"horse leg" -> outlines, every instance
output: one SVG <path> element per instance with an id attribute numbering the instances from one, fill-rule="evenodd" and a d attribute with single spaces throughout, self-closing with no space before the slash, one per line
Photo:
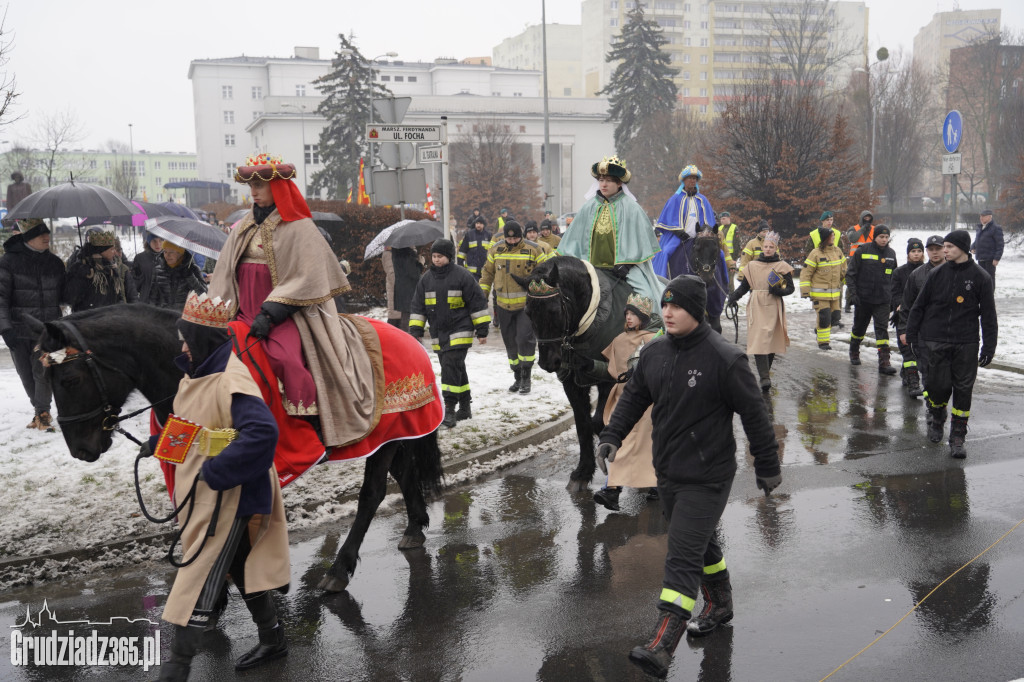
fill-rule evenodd
<path id="1" fill-rule="evenodd" d="M 597 403 L 592 416 L 592 426 L 594 434 L 600 434 L 605 425 L 603 416 L 606 408 L 608 398 L 613 384 L 606 382 L 597 383 L 598 390 Z"/>
<path id="2" fill-rule="evenodd" d="M 407 550 L 419 548 L 424 545 L 426 538 L 423 530 L 429 523 L 425 500 L 417 478 L 416 464 L 413 460 L 413 454 L 410 446 L 403 442 L 391 463 L 390 472 L 400 487 L 405 503 L 409 523 L 398 546 L 399 550 Z"/>
<path id="3" fill-rule="evenodd" d="M 579 387 L 571 376 L 562 383 L 566 395 L 573 410 L 574 418 L 580 450 L 580 457 L 578 465 L 571 474 L 567 489 L 571 492 L 579 492 L 587 489 L 595 471 L 595 458 L 593 438 L 594 434 L 594 429 L 591 421 L 589 387 Z"/>
<path id="4" fill-rule="evenodd" d="M 356 517 L 334 563 L 318 584 L 319 588 L 331 593 L 344 591 L 354 573 L 359 557 L 359 549 L 371 522 L 386 493 L 387 475 L 398 446 L 396 442 L 381 447 L 376 453 L 367 458 L 363 483 L 360 490 Z"/>

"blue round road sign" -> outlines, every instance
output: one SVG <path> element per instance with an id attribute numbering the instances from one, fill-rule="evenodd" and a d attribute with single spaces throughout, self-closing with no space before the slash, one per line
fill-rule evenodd
<path id="1" fill-rule="evenodd" d="M 947 115 L 942 127 L 942 136 L 943 144 L 947 152 L 951 154 L 956 152 L 962 139 L 962 127 L 963 129 L 962 116 L 958 110 L 952 110 Z"/>

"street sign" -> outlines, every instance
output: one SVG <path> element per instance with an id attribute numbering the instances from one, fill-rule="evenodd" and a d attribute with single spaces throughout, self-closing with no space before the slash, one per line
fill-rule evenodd
<path id="1" fill-rule="evenodd" d="M 373 142 L 442 142 L 442 126 L 395 125 L 377 124 L 369 124 L 366 129 L 367 139 Z"/>
<path id="2" fill-rule="evenodd" d="M 439 163 L 443 161 L 443 146 L 431 146 L 429 147 L 418 147 L 418 163 L 421 165 L 435 163 Z"/>
<path id="3" fill-rule="evenodd" d="M 372 105 L 382 122 L 386 124 L 400 124 L 411 103 L 411 97 L 402 97 L 396 98 L 392 97 L 383 99 L 373 99 Z"/>
<path id="4" fill-rule="evenodd" d="M 962 116 L 958 110 L 952 110 L 947 114 L 942 127 L 942 139 L 944 147 L 949 154 L 955 153 L 961 143 L 963 128 Z"/>
<path id="5" fill-rule="evenodd" d="M 382 164 L 391 168 L 406 167 L 411 163 L 414 157 L 414 148 L 412 143 L 408 142 L 392 143 L 394 142 L 387 142 L 380 145 L 378 156 Z"/>
<path id="6" fill-rule="evenodd" d="M 961 171 L 961 164 L 962 154 L 959 153 L 942 155 L 942 175 L 958 175 Z"/>
<path id="7" fill-rule="evenodd" d="M 423 204 L 426 200 L 426 184 L 425 169 L 391 170 L 373 170 L 373 182 L 375 189 L 375 205 L 396 205 L 400 203 L 411 204 Z M 401 193 L 399 189 L 399 177 L 401 177 Z"/>

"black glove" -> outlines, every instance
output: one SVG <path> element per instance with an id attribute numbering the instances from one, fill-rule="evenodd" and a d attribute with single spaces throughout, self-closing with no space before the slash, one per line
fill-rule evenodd
<path id="1" fill-rule="evenodd" d="M 848 291 L 847 298 L 847 303 L 851 305 L 858 305 L 858 298 L 856 294 Z"/>
<path id="2" fill-rule="evenodd" d="M 995 354 L 989 351 L 982 350 L 982 351 L 979 357 L 979 367 L 985 367 L 991 363 Z"/>
<path id="3" fill-rule="evenodd" d="M 139 447 L 138 453 L 140 457 L 148 457 L 152 456 L 152 447 L 148 441 L 144 441 Z"/>
<path id="4" fill-rule="evenodd" d="M 260 340 L 267 338 L 273 325 L 269 315 L 265 311 L 261 311 L 254 320 L 250 328 L 248 336 Z"/>
<path id="5" fill-rule="evenodd" d="M 889 320 L 889 325 L 895 328 L 898 326 L 898 322 L 899 314 L 898 310 L 893 310 Z"/>
<path id="6" fill-rule="evenodd" d="M 781 285 L 773 285 L 775 286 L 770 286 L 768 290 L 771 295 L 782 298 L 784 295 Z"/>
<path id="7" fill-rule="evenodd" d="M 607 475 L 608 471 L 607 466 L 607 462 L 614 462 L 618 448 L 619 447 L 611 443 L 600 443 L 597 450 L 596 455 L 597 463 L 603 474 Z"/>
<path id="8" fill-rule="evenodd" d="M 291 305 L 270 301 L 265 301 L 261 306 L 261 312 L 267 315 L 273 325 L 279 324 L 301 308 L 301 306 Z"/>
<path id="9" fill-rule="evenodd" d="M 634 266 L 631 264 L 617 264 L 612 269 L 612 273 L 617 277 L 621 279 L 625 279 L 628 275 L 629 270 Z"/>
<path id="10" fill-rule="evenodd" d="M 780 485 L 782 481 L 781 474 L 768 477 L 756 477 L 756 481 L 757 487 L 765 492 L 765 496 L 768 497 L 772 491 Z"/>
<path id="11" fill-rule="evenodd" d="M 595 366 L 594 360 L 585 356 L 577 355 L 576 358 L 575 366 L 577 370 L 583 373 L 592 373 Z"/>
<path id="12" fill-rule="evenodd" d="M 727 306 L 732 307 L 737 306 L 738 308 L 737 300 L 734 294 L 729 294 L 727 298 Z"/>

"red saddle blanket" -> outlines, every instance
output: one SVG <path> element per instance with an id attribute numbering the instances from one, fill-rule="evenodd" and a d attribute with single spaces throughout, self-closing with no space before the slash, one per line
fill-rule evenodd
<path id="1" fill-rule="evenodd" d="M 261 344 L 245 342 L 250 327 L 239 321 L 232 322 L 229 329 L 237 348 L 245 349 L 239 357 L 249 369 L 278 425 L 279 437 L 275 454 L 275 465 L 282 488 L 325 459 L 329 461 L 353 460 L 370 456 L 382 446 L 392 441 L 417 438 L 429 434 L 440 426 L 445 412 L 428 354 L 414 337 L 389 324 L 366 318 L 378 336 L 382 352 L 385 384 L 384 395 L 376 397 L 383 403 L 379 423 L 364 439 L 346 446 L 333 448 L 326 452 L 313 427 L 306 419 L 289 415 L 284 410 L 277 381 Z M 174 466 L 161 461 L 169 491 L 173 494 Z M 151 433 L 160 433 L 160 426 L 152 416 Z"/>

